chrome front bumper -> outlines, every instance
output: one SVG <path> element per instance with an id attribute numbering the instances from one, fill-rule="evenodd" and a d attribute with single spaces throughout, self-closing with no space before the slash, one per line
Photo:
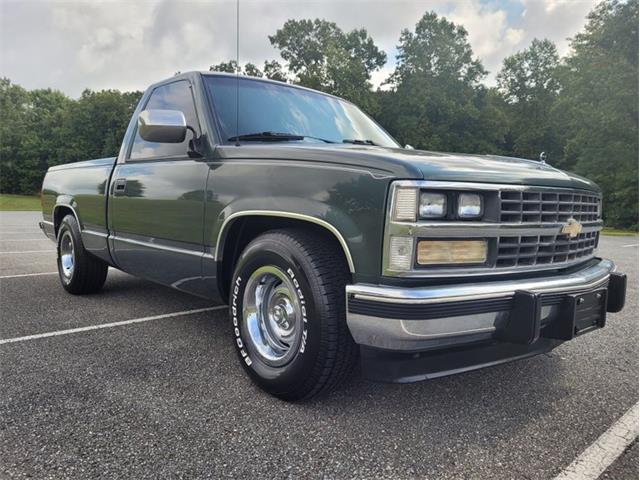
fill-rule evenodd
<path id="1" fill-rule="evenodd" d="M 607 288 L 612 273 L 616 268 L 611 260 L 600 260 L 582 269 L 567 274 L 525 279 L 410 288 L 361 284 L 347 286 L 347 322 L 354 340 L 362 346 L 405 352 L 418 352 L 494 339 L 510 321 L 517 321 L 512 314 L 515 292 L 527 292 L 540 297 L 540 317 L 541 327 L 550 324 L 559 316 L 564 299 L 567 295 Z M 614 306 L 608 311 L 617 311 Z"/>

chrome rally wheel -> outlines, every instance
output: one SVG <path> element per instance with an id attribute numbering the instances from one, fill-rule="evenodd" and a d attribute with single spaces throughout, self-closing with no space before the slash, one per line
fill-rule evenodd
<path id="1" fill-rule="evenodd" d="M 278 267 L 270 265 L 261 267 L 254 271 L 247 281 L 243 302 L 243 318 L 248 336 L 253 348 L 265 364 L 276 367 L 284 365 L 291 360 L 300 341 L 302 329 L 302 312 L 300 302 L 293 283 L 283 270 Z"/>
<path id="2" fill-rule="evenodd" d="M 60 262 L 62 274 L 69 280 L 73 275 L 75 261 L 74 250 L 74 243 L 70 230 L 66 230 L 62 232 L 59 245 Z"/>

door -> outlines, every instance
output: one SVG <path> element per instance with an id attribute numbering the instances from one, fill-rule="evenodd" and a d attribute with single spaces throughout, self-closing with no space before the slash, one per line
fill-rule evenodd
<path id="1" fill-rule="evenodd" d="M 163 143 L 147 142 L 136 132 L 133 138 L 124 162 L 117 165 L 112 176 L 109 207 L 109 215 L 115 258 L 119 267 L 126 272 L 196 294 L 201 283 L 201 262 L 203 254 L 203 231 L 204 197 L 208 167 L 192 150 L 194 133 L 199 136 L 201 132 L 190 83 L 185 79 L 155 87 L 143 109 L 162 109 L 182 111 L 190 128 L 183 143 Z"/>

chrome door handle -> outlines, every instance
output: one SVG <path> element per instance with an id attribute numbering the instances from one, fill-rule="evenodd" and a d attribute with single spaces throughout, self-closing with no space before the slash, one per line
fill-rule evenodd
<path id="1" fill-rule="evenodd" d="M 126 191 L 126 182 L 127 182 L 126 178 L 119 178 L 115 180 L 114 185 L 113 195 L 115 196 L 124 195 Z"/>

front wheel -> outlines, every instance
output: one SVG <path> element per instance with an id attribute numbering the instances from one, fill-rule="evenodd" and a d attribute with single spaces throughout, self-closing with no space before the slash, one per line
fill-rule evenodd
<path id="1" fill-rule="evenodd" d="M 341 252 L 328 239 L 299 230 L 283 230 L 265 233 L 249 244 L 239 258 L 232 280 L 230 299 L 230 311 L 237 350 L 243 366 L 252 379 L 262 388 L 272 394 L 286 400 L 301 400 L 331 389 L 348 375 L 357 357 L 357 348 L 347 328 L 345 317 L 345 288 L 349 274 Z"/>
<path id="2" fill-rule="evenodd" d="M 67 292 L 74 294 L 87 294 L 99 291 L 105 283 L 108 271 L 108 265 L 85 250 L 80 233 L 79 226 L 74 215 L 67 215 L 62 219 L 57 236 L 57 262 L 60 281 Z"/>

